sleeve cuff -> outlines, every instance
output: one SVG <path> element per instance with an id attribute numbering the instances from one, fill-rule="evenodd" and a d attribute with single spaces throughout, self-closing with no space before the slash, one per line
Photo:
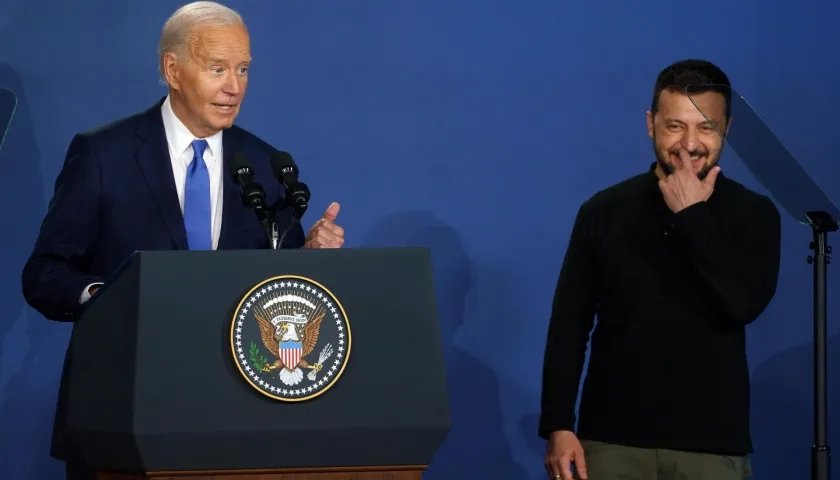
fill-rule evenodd
<path id="1" fill-rule="evenodd" d="M 552 422 L 541 420 L 538 427 L 538 437 L 548 440 L 552 433 L 558 431 L 575 431 L 575 420 L 572 418 L 565 421 L 557 422 Z"/>

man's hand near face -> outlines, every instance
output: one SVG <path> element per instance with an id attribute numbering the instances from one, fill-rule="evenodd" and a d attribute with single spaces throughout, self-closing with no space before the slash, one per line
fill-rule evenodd
<path id="1" fill-rule="evenodd" d="M 700 180 L 693 168 L 688 151 L 680 150 L 680 162 L 675 164 L 675 172 L 659 181 L 659 187 L 666 203 L 671 211 L 676 213 L 694 204 L 708 200 L 713 192 L 716 179 L 720 170 L 720 166 L 713 167 L 704 179 Z"/>

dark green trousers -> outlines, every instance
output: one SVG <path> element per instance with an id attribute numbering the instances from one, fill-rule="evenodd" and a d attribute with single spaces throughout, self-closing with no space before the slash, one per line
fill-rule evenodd
<path id="1" fill-rule="evenodd" d="M 591 441 L 581 440 L 587 467 L 588 480 L 747 480 L 751 475 L 750 458 L 742 456 L 731 456 L 686 452 L 666 449 L 644 449 Z"/>

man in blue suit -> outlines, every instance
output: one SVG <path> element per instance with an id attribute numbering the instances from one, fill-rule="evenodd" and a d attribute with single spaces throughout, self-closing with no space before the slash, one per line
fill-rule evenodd
<path id="1" fill-rule="evenodd" d="M 169 89 L 168 96 L 156 103 L 152 108 L 73 138 L 37 241 L 22 273 L 23 293 L 28 303 L 50 320 L 75 321 L 87 301 L 132 252 L 140 250 L 253 249 L 270 248 L 268 239 L 252 210 L 244 205 L 223 158 L 241 151 L 252 163 L 256 179 L 265 185 L 273 184 L 269 159 L 274 147 L 234 124 L 248 84 L 248 67 L 251 60 L 249 36 L 241 17 L 232 10 L 214 2 L 195 2 L 178 9 L 165 24 L 160 40 L 159 57 L 161 74 Z M 334 202 L 306 236 L 299 224 L 288 234 L 283 245 L 288 248 L 339 248 L 344 242 L 344 230 L 334 223 L 340 206 Z M 68 366 L 72 360 L 67 354 L 60 388 L 51 455 L 68 463 L 67 479 L 92 479 L 91 473 L 74 466 L 73 454 L 63 437 Z M 267 189 L 268 203 L 274 203 L 282 194 L 280 185 Z M 281 226 L 290 220 L 289 210 L 277 213 Z"/>

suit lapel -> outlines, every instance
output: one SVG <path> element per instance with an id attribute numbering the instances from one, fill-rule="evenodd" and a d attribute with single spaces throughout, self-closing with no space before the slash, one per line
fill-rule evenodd
<path id="1" fill-rule="evenodd" d="M 241 210 L 239 207 L 241 200 L 239 196 L 239 188 L 234 181 L 230 171 L 227 159 L 241 148 L 237 132 L 235 128 L 229 128 L 224 131 L 222 135 L 222 154 L 223 154 L 221 175 L 223 188 L 222 194 L 223 198 L 223 204 L 222 221 L 218 245 L 218 249 L 224 249 L 229 247 L 230 243 L 229 232 L 237 230 L 231 224 L 237 222 L 236 212 Z"/>
<path id="2" fill-rule="evenodd" d="M 185 229 L 173 175 L 171 161 L 160 109 L 163 102 L 163 98 L 157 104 L 144 114 L 144 120 L 137 129 L 137 134 L 143 141 L 135 152 L 135 158 L 161 214 L 163 220 L 172 238 L 176 248 L 184 250 L 188 249 Z"/>

